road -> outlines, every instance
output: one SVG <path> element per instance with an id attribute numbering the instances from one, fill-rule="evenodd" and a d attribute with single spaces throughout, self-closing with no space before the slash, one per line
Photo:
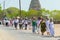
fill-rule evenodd
<path id="1" fill-rule="evenodd" d="M 45 36 L 40 35 L 36 34 L 34 34 L 30 31 L 32 30 L 16 30 L 12 27 L 6 27 L 2 25 L 0 25 L 0 40 L 58 40 L 60 37 L 59 36 L 57 37 L 58 36 L 54 37 L 50 37 L 45 35 Z"/>

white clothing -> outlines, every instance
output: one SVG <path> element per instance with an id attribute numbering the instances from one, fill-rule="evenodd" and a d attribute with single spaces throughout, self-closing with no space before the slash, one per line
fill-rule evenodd
<path id="1" fill-rule="evenodd" d="M 49 32 L 50 32 L 49 25 L 50 21 L 48 20 L 46 20 L 46 31 Z"/>
<path id="2" fill-rule="evenodd" d="M 20 21 L 17 19 L 15 19 L 14 22 L 17 23 Z"/>
<path id="3" fill-rule="evenodd" d="M 37 20 L 37 26 L 41 26 L 40 25 L 41 20 Z"/>
<path id="4" fill-rule="evenodd" d="M 37 20 L 37 32 L 38 32 L 42 31 L 39 29 L 41 29 L 40 22 L 41 24 L 41 20 Z"/>
<path id="5" fill-rule="evenodd" d="M 50 31 L 50 35 L 53 36 L 54 34 L 54 23 L 52 22 L 50 22 L 50 26 L 49 27 Z"/>
<path id="6" fill-rule="evenodd" d="M 24 24 L 28 24 L 28 21 L 26 20 L 25 19 Z"/>

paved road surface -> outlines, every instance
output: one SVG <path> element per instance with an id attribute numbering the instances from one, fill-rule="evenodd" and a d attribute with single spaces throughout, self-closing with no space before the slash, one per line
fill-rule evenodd
<path id="1" fill-rule="evenodd" d="M 0 40 L 58 40 L 60 38 L 58 37 L 53 37 L 43 36 L 36 34 L 34 34 L 30 31 L 32 30 L 16 30 L 12 27 L 5 27 L 1 25 L 0 26 Z"/>

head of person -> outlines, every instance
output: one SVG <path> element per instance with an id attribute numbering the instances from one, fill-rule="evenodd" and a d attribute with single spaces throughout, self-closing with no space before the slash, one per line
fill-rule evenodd
<path id="1" fill-rule="evenodd" d="M 26 20 L 29 18 L 25 17 L 25 21 Z"/>
<path id="2" fill-rule="evenodd" d="M 41 16 L 37 18 L 39 19 L 40 20 L 44 17 Z"/>
<path id="3" fill-rule="evenodd" d="M 32 17 L 33 20 L 37 19 L 35 18 L 37 17 Z"/>
<path id="4" fill-rule="evenodd" d="M 53 18 L 50 18 L 50 22 L 53 22 Z"/>
<path id="5" fill-rule="evenodd" d="M 38 20 L 41 20 L 41 17 L 38 17 Z"/>
<path id="6" fill-rule="evenodd" d="M 42 21 L 44 21 L 44 18 L 42 18 Z"/>
<path id="7" fill-rule="evenodd" d="M 20 21 L 22 18 L 19 18 Z"/>
<path id="8" fill-rule="evenodd" d="M 50 17 L 46 16 L 46 20 L 49 20 L 49 18 Z"/>
<path id="9" fill-rule="evenodd" d="M 16 18 L 17 20 L 17 17 Z"/>

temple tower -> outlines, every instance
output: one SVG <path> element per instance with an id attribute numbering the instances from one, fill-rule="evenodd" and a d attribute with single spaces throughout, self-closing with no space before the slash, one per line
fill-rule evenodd
<path id="1" fill-rule="evenodd" d="M 30 9 L 35 10 L 40 10 L 41 8 L 41 6 L 39 0 L 31 0 L 30 6 L 29 9 L 30 11 Z"/>

